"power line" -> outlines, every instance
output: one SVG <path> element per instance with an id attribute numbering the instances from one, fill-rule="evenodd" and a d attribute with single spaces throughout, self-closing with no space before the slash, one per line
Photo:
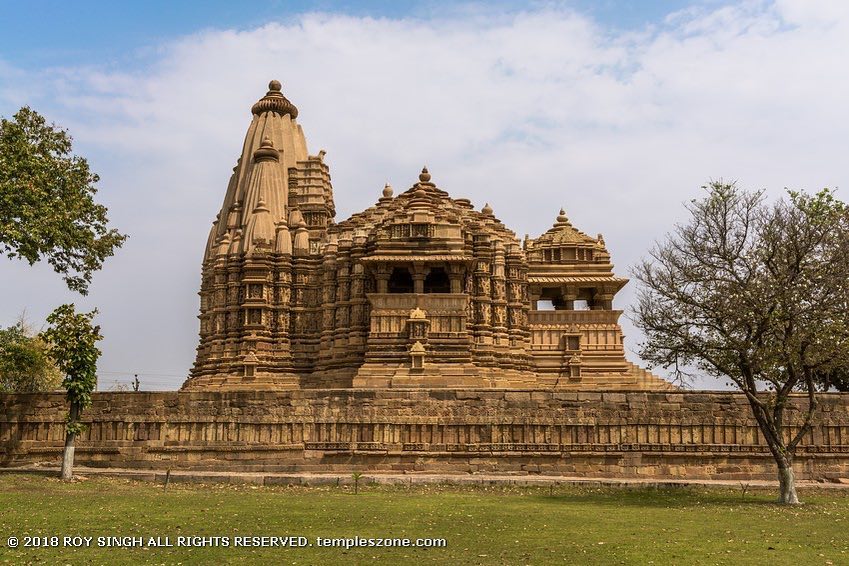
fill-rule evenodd
<path id="1" fill-rule="evenodd" d="M 143 376 L 170 377 L 180 377 L 184 378 L 188 376 L 188 372 L 175 374 L 163 373 L 149 372 L 136 370 L 114 371 L 102 371 L 98 370 L 98 375 L 118 375 L 122 376 L 125 375 L 132 376 L 136 375 Z"/>

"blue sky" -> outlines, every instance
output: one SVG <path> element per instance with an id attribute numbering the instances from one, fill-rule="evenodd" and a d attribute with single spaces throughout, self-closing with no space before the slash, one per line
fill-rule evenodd
<path id="1" fill-rule="evenodd" d="M 590 234 L 603 233 L 618 274 L 623 276 L 684 214 L 683 202 L 701 195 L 700 186 L 718 177 L 777 197 L 785 189 L 836 187 L 844 201 L 849 183 L 849 78 L 845 71 L 849 42 L 849 3 L 844 0 L 766 0 L 687 2 L 406 3 L 168 2 L 0 2 L 0 115 L 8 116 L 28 104 L 72 133 L 75 148 L 101 177 L 97 199 L 107 205 L 113 225 L 131 236 L 123 249 L 96 275 L 88 298 L 70 294 L 49 267 L 0 259 L 0 326 L 11 325 L 24 309 L 37 326 L 56 305 L 73 300 L 83 308 L 97 307 L 105 338 L 99 370 L 104 388 L 138 373 L 145 389 L 177 389 L 195 358 L 201 253 L 250 120 L 250 107 L 274 77 L 297 107 L 310 152 L 327 149 L 339 221 L 375 203 L 387 181 L 399 192 L 410 186 L 425 163 L 439 187 L 480 207 L 487 201 L 518 237 L 546 232 L 563 206 L 574 225 Z M 640 334 L 623 316 L 622 321 L 630 358 L 635 361 Z M 616 296 L 615 307 L 627 311 L 636 290 L 631 283 Z"/>
<path id="2" fill-rule="evenodd" d="M 551 2 L 482 2 L 458 7 L 458 2 L 362 1 L 328 1 L 310 2 L 271 0 L 247 3 L 219 0 L 196 2 L 159 0 L 141 1 L 44 0 L 35 4 L 14 0 L 3 0 L 0 22 L 0 57 L 23 67 L 47 67 L 70 64 L 86 64 L 117 65 L 144 61 L 148 50 L 155 50 L 163 41 L 209 29 L 250 29 L 273 21 L 286 22 L 305 12 L 322 12 L 381 18 L 407 18 L 428 19 L 451 10 L 461 12 L 473 5 L 476 10 L 509 13 L 555 4 Z M 726 3 L 719 0 L 693 1 L 677 0 L 617 1 L 613 0 L 576 0 L 557 4 L 573 8 L 605 25 L 617 29 L 636 29 L 661 22 L 668 14 L 693 5 L 715 5 Z"/>

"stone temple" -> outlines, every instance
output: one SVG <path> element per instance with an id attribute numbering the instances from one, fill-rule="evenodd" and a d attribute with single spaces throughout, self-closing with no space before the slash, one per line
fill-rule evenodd
<path id="1" fill-rule="evenodd" d="M 337 223 L 333 192 L 323 150 L 310 156 L 295 106 L 282 94 L 280 82 L 271 81 L 267 94 L 254 104 L 241 156 L 229 181 L 221 212 L 213 223 L 204 253 L 200 299 L 200 341 L 195 364 L 183 389 L 393 388 L 397 387 L 565 389 L 669 389 L 673 386 L 626 360 L 618 311 L 613 309 L 613 297 L 628 281 L 615 275 L 603 236 L 591 237 L 574 227 L 562 209 L 548 232 L 522 241 L 497 218 L 488 204 L 477 211 L 468 199 L 452 197 L 436 184 L 425 167 L 411 187 L 397 195 L 387 184 L 373 206 Z"/>

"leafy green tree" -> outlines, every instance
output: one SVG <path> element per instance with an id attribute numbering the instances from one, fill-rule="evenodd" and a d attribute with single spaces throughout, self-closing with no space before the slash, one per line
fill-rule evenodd
<path id="1" fill-rule="evenodd" d="M 67 399 L 71 405 L 67 419 L 66 437 L 61 474 L 61 479 L 70 480 L 73 476 L 74 446 L 76 437 L 84 428 L 80 420 L 83 410 L 91 404 L 92 394 L 96 387 L 96 365 L 101 352 L 96 346 L 96 342 L 102 339 L 99 326 L 92 326 L 92 320 L 97 313 L 96 310 L 86 313 L 77 313 L 73 304 L 64 304 L 52 312 L 46 319 L 50 326 L 43 334 L 44 339 L 49 343 L 51 356 L 65 376 L 62 385 L 67 391 Z"/>
<path id="2" fill-rule="evenodd" d="M 15 325 L 0 330 L 0 392 L 15 393 L 50 391 L 58 388 L 61 383 L 61 373 L 49 355 L 49 348 L 45 341 L 34 333 L 22 315 Z"/>
<path id="3" fill-rule="evenodd" d="M 115 249 L 121 247 L 126 237 L 114 229 L 108 229 L 107 208 L 93 201 L 99 177 L 90 171 L 86 159 L 72 155 L 72 139 L 66 131 L 46 122 L 45 118 L 28 107 L 23 107 L 10 120 L 0 119 L 0 250 L 10 258 L 22 258 L 31 265 L 44 258 L 63 278 L 70 289 L 86 295 L 94 272 L 100 269 L 104 260 L 114 254 Z"/>
<path id="4" fill-rule="evenodd" d="M 847 376 L 849 363 L 849 212 L 827 189 L 814 195 L 790 191 L 789 197 L 768 205 L 762 192 L 747 193 L 730 184 L 713 182 L 706 198 L 689 203 L 690 222 L 680 225 L 633 270 L 641 286 L 633 319 L 646 335 L 640 355 L 651 364 L 674 369 L 682 379 L 697 373 L 730 380 L 745 396 L 778 468 L 781 503 L 798 504 L 792 465 L 797 446 L 810 429 L 817 406 L 817 392 L 827 380 Z M 789 398 L 793 391 L 806 394 L 799 411 Z"/>

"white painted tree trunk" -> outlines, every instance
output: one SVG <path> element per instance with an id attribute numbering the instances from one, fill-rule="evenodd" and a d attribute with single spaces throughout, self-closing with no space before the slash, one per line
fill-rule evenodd
<path id="1" fill-rule="evenodd" d="M 73 477 L 73 467 L 75 447 L 74 444 L 76 434 L 69 432 L 66 435 L 66 440 L 63 455 L 61 474 L 61 480 L 71 480 Z"/>
<path id="2" fill-rule="evenodd" d="M 75 446 L 75 442 L 76 432 L 66 431 L 65 448 L 64 446 L 62 465 L 60 477 L 63 480 L 71 480 L 73 477 L 73 469 Z M 80 413 L 80 408 L 76 403 L 72 403 L 70 409 L 68 422 L 72 425 L 76 425 L 78 421 Z"/>
<path id="3" fill-rule="evenodd" d="M 795 482 L 795 476 L 792 467 L 783 468 L 779 468 L 779 476 L 780 490 L 779 503 L 783 504 L 794 505 L 800 504 L 796 491 Z"/>

